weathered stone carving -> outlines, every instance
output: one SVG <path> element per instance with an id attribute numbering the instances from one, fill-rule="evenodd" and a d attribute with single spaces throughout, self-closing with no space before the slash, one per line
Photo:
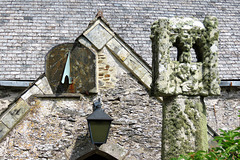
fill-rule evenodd
<path id="1" fill-rule="evenodd" d="M 217 28 L 218 22 L 215 17 L 206 17 L 203 23 L 193 18 L 174 18 L 168 19 L 164 18 L 160 19 L 153 24 L 151 29 L 152 33 L 151 37 L 153 45 L 152 44 L 153 58 L 153 75 L 152 90 L 154 94 L 160 96 L 183 95 L 199 95 L 203 96 L 214 95 L 219 95 L 220 93 L 219 81 L 217 68 L 218 64 L 217 58 L 218 42 L 218 36 L 219 32 Z M 176 47 L 178 51 L 177 57 L 177 61 L 170 61 L 170 47 Z M 190 51 L 192 47 L 196 52 L 197 62 L 192 62 L 191 52 Z"/>
<path id="2" fill-rule="evenodd" d="M 152 47 L 153 57 L 153 68 L 152 93 L 156 96 L 163 96 L 163 104 L 162 149 L 162 159 L 167 160 L 182 154 L 199 150 L 207 150 L 208 148 L 206 109 L 203 99 L 203 97 L 211 95 L 219 95 L 220 93 L 219 81 L 217 67 L 218 36 L 219 32 L 217 28 L 218 23 L 216 17 L 206 17 L 203 23 L 194 18 L 162 18 L 153 23 L 151 30 Z M 170 60 L 170 47 L 177 47 L 177 61 Z M 192 62 L 191 51 L 192 47 L 196 53 L 197 62 Z"/>

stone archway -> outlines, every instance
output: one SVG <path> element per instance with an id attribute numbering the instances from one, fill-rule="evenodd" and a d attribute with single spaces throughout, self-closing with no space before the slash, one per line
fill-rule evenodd
<path id="1" fill-rule="evenodd" d="M 116 158 L 107 153 L 97 149 L 92 151 L 91 151 L 84 155 L 78 158 L 77 160 L 117 160 Z"/>

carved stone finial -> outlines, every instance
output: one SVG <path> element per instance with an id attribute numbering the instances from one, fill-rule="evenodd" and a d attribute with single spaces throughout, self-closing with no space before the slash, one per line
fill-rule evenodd
<path id="1" fill-rule="evenodd" d="M 219 32 L 217 28 L 218 23 L 216 17 L 206 17 L 203 23 L 194 18 L 175 18 L 162 18 L 152 24 L 151 33 L 153 59 L 152 92 L 156 96 L 163 96 L 163 108 L 162 137 L 162 160 L 167 160 L 180 155 L 199 150 L 208 150 L 207 131 L 206 108 L 204 102 L 203 96 L 220 95 L 219 77 L 218 79 L 217 63 L 218 37 Z M 177 50 L 176 61 L 170 59 L 170 48 L 175 46 Z M 195 52 L 197 61 L 193 63 L 191 53 L 192 48 Z"/>
<path id="2" fill-rule="evenodd" d="M 96 18 L 100 18 L 99 17 L 103 18 L 103 11 L 101 10 L 99 10 L 96 16 Z"/>
<path id="3" fill-rule="evenodd" d="M 155 22 L 154 23 L 151 28 L 151 33 L 153 57 L 153 74 L 152 91 L 155 96 L 191 95 L 198 95 L 203 96 L 216 95 L 220 94 L 219 80 L 217 67 L 218 65 L 218 38 L 219 32 L 217 27 L 218 23 L 216 17 L 206 17 L 203 23 L 195 18 L 178 18 L 162 18 Z M 169 52 L 172 47 L 177 47 L 177 61 L 172 61 L 170 58 L 173 53 Z M 192 62 L 191 49 L 195 51 L 197 62 Z"/>

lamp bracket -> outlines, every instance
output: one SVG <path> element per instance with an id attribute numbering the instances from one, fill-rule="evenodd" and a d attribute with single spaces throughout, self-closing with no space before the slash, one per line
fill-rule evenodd
<path id="1" fill-rule="evenodd" d="M 102 107 L 101 101 L 100 98 L 99 99 L 93 102 L 93 111 L 95 111 L 97 109 Z"/>

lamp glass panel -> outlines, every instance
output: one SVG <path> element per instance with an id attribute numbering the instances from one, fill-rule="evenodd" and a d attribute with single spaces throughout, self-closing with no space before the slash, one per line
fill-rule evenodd
<path id="1" fill-rule="evenodd" d="M 95 142 L 93 143 L 105 143 L 107 138 L 109 129 L 110 127 L 110 121 L 91 121 L 89 122 L 90 124 L 91 132 L 93 141 Z"/>

